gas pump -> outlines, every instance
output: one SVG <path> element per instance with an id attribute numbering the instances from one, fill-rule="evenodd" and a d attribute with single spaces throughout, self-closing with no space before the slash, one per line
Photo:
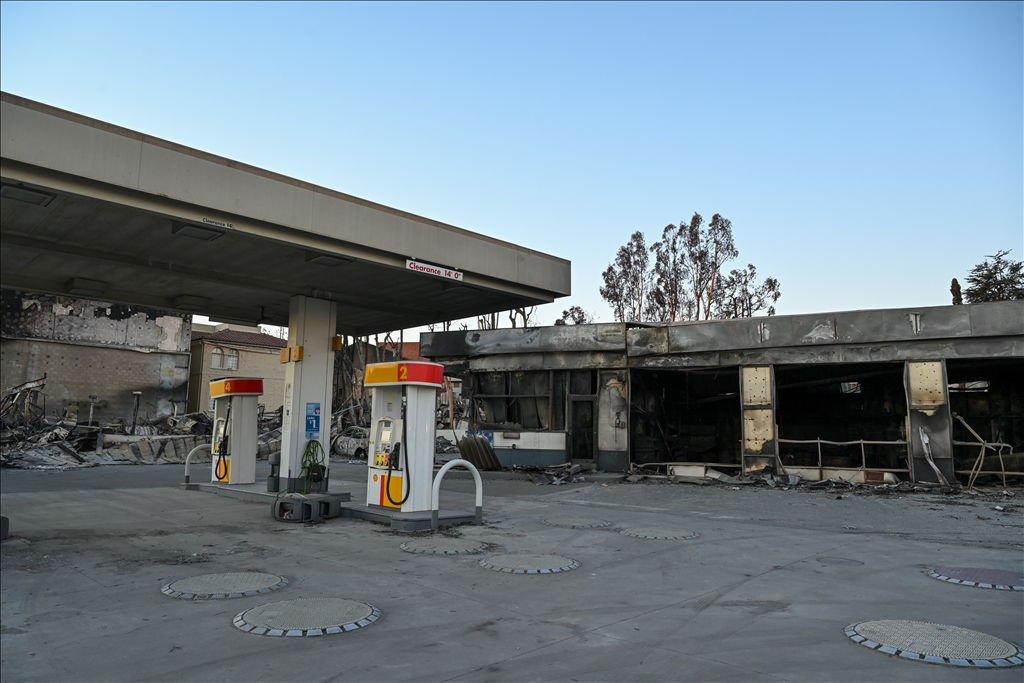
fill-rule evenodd
<path id="1" fill-rule="evenodd" d="M 263 392 L 263 380 L 259 378 L 232 378 L 210 380 L 210 394 L 214 401 L 214 427 L 211 445 L 212 457 L 211 482 L 229 484 L 255 484 L 255 466 L 258 449 L 258 401 Z"/>
<path id="2" fill-rule="evenodd" d="M 366 368 L 364 387 L 373 389 L 368 449 L 367 505 L 401 510 L 405 512 L 429 511 L 431 507 L 432 480 L 435 444 L 435 415 L 437 390 L 443 386 L 443 366 L 435 363 L 407 362 L 370 364 Z"/>

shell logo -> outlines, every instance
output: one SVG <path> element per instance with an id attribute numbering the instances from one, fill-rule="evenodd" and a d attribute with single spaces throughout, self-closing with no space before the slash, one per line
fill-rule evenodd
<path id="1" fill-rule="evenodd" d="M 373 480 L 374 482 L 378 481 L 378 475 L 376 474 L 373 475 Z"/>

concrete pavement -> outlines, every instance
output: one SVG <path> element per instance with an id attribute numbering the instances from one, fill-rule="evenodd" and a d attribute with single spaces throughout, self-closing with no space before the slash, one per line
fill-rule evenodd
<path id="1" fill-rule="evenodd" d="M 890 496 L 823 491 L 606 483 L 538 487 L 527 481 L 485 481 L 485 527 L 462 526 L 448 532 L 492 544 L 484 556 L 434 556 L 402 552 L 398 545 L 411 536 L 358 520 L 336 519 L 312 526 L 273 521 L 266 506 L 168 487 L 97 489 L 8 493 L 23 473 L 5 469 L 2 508 L 12 525 L 12 538 L 2 544 L 2 672 L 4 681 L 67 680 L 413 681 L 634 680 L 671 681 L 1020 681 L 1024 668 L 979 671 L 905 661 L 855 645 L 842 634 L 848 623 L 879 619 L 923 620 L 970 628 L 1019 644 L 1024 640 L 1024 594 L 956 586 L 927 577 L 928 568 L 953 565 L 1021 570 L 1024 522 L 1017 501 L 1024 497 L 912 495 Z M 354 632 L 317 638 L 266 638 L 243 633 L 230 624 L 235 613 L 269 602 L 306 597 L 341 597 L 373 604 L 384 614 L 376 624 Z M 159 589 L 170 581 L 201 574 L 252 570 L 285 575 L 292 583 L 268 596 L 201 602 L 170 600 Z M 543 576 L 510 575 L 480 568 L 480 557 L 517 552 L 559 554 L 581 562 L 575 571 Z M 662 541 L 623 536 L 622 527 L 679 525 L 701 534 L 695 539 Z M 472 482 L 445 479 L 441 506 L 472 509 Z M 568 515 L 612 520 L 608 529 L 564 529 L 542 524 L 545 518 Z M 355 500 L 363 494 L 360 465 L 333 466 L 335 479 L 348 479 Z M 847 565 L 818 562 L 822 557 L 852 560 Z"/>

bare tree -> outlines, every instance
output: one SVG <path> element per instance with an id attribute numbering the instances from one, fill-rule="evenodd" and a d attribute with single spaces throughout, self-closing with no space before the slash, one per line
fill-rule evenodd
<path id="1" fill-rule="evenodd" d="M 769 315 L 775 314 L 774 305 L 781 296 L 779 281 L 771 277 L 758 284 L 756 270 L 752 264 L 724 275 L 725 264 L 738 257 L 730 221 L 717 213 L 707 225 L 699 213 L 694 213 L 689 222 L 666 226 L 662 232 L 662 239 L 651 245 L 650 252 L 654 254 L 653 265 L 649 269 L 649 260 L 641 253 L 644 243 L 642 232 L 634 233 L 627 244 L 619 249 L 615 261 L 603 274 L 604 286 L 600 288 L 601 295 L 612 307 L 617 320 L 673 322 L 681 320 L 706 320 L 714 318 L 748 317 L 766 309 Z"/>
<path id="2" fill-rule="evenodd" d="M 493 313 L 489 314 L 481 315 L 477 317 L 477 330 L 488 330 L 497 329 L 499 321 L 498 317 L 498 313 Z"/>
<path id="3" fill-rule="evenodd" d="M 649 256 L 643 232 L 635 231 L 626 245 L 619 248 L 615 260 L 602 275 L 605 285 L 599 289 L 601 295 L 612 307 L 618 321 L 635 320 L 642 320 L 645 310 L 644 304 L 652 279 L 652 272 L 649 267 Z"/>
<path id="4" fill-rule="evenodd" d="M 669 224 L 663 229 L 661 241 L 655 242 L 650 249 L 655 255 L 653 270 L 654 283 L 648 298 L 645 312 L 647 320 L 673 322 L 680 319 L 687 319 L 692 315 L 693 303 L 687 296 L 686 285 L 691 268 L 686 249 L 686 238 L 684 224 L 677 225 Z"/>
<path id="5" fill-rule="evenodd" d="M 577 305 L 573 305 L 568 309 L 563 311 L 561 317 L 555 320 L 554 325 L 571 325 L 588 324 L 594 321 L 592 316 Z"/>
<path id="6" fill-rule="evenodd" d="M 535 315 L 536 307 L 512 308 L 508 313 L 512 328 L 517 328 L 517 322 L 521 323 L 521 327 L 526 328 L 535 322 Z"/>
<path id="7" fill-rule="evenodd" d="M 698 251 L 704 260 L 700 265 L 704 271 L 707 280 L 706 289 L 697 297 L 704 299 L 704 320 L 710 319 L 714 308 L 716 292 L 716 288 L 719 282 L 722 266 L 738 256 L 738 251 L 735 247 L 732 230 L 731 221 L 716 213 L 708 225 L 708 229 L 698 235 L 700 247 Z"/>
<path id="8" fill-rule="evenodd" d="M 706 291 L 710 278 L 707 265 L 707 251 L 705 243 L 701 236 L 705 232 L 703 216 L 695 212 L 688 225 L 681 221 L 678 228 L 684 241 L 686 267 L 684 277 L 687 284 L 685 295 L 692 307 L 689 318 L 699 320 L 701 316 L 702 306 L 702 293 Z"/>
<path id="9" fill-rule="evenodd" d="M 762 310 L 767 309 L 767 316 L 775 315 L 774 303 L 781 297 L 780 283 L 774 278 L 768 277 L 758 285 L 756 269 L 752 263 L 745 268 L 732 270 L 730 274 L 721 278 L 720 294 L 717 300 L 718 304 L 714 318 L 740 318 L 751 317 Z"/>
<path id="10" fill-rule="evenodd" d="M 612 308 L 615 320 L 620 321 L 626 319 L 626 308 L 624 292 L 624 281 L 620 273 L 617 272 L 611 264 L 602 275 L 605 285 L 598 290 L 601 295 Z"/>

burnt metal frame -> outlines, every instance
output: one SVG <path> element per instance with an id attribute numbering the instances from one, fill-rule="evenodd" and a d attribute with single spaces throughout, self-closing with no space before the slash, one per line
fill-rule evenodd
<path id="1" fill-rule="evenodd" d="M 952 412 L 952 417 L 958 420 L 978 441 L 974 442 L 953 441 L 953 446 L 980 446 L 979 454 L 971 470 L 965 472 L 964 470 L 955 471 L 956 474 L 969 474 L 967 489 L 972 489 L 978 476 L 982 474 L 1001 474 L 1004 488 L 1007 486 L 1005 464 L 1003 458 L 1003 449 L 1010 449 L 1011 455 L 1013 450 L 1012 445 L 1000 442 L 986 442 L 958 413 Z M 999 459 L 1001 468 L 1001 472 L 989 471 L 981 471 L 984 463 L 984 458 L 987 448 L 995 451 Z"/>
<path id="2" fill-rule="evenodd" d="M 909 446 L 908 441 L 885 441 L 873 440 L 833 441 L 818 438 L 811 440 L 801 440 L 778 438 L 778 443 L 807 444 L 817 443 L 818 462 L 817 466 L 819 470 L 824 469 L 822 462 L 822 457 L 821 444 L 837 445 L 842 446 L 859 444 L 862 457 L 862 464 L 859 470 L 867 471 L 865 445 Z M 898 472 L 910 472 L 905 468 L 870 468 L 871 471 Z M 843 469 L 841 468 L 828 468 L 831 469 Z M 779 455 L 781 462 L 781 451 Z"/>

